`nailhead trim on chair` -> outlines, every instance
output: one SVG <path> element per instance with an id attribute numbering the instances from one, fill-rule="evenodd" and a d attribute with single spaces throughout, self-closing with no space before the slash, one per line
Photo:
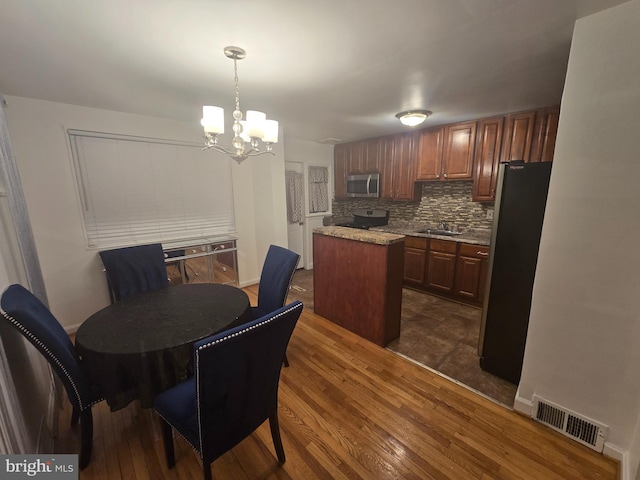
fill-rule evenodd
<path id="1" fill-rule="evenodd" d="M 95 404 L 103 400 L 102 398 L 98 399 L 87 405 L 83 405 L 82 399 L 78 391 L 76 384 L 73 379 L 73 378 L 64 367 L 57 357 L 30 331 L 18 321 L 2 309 L 0 307 L 0 313 L 31 339 L 44 350 L 49 357 L 54 361 L 65 375 L 72 386 L 78 401 L 80 411 L 83 411 Z"/>

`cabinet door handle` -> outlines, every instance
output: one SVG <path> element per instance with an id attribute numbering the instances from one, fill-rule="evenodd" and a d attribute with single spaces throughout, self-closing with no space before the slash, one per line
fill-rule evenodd
<path id="1" fill-rule="evenodd" d="M 448 178 L 448 175 L 446 173 L 442 176 L 444 176 L 444 178 Z"/>
<path id="2" fill-rule="evenodd" d="M 439 173 L 438 175 L 437 173 L 436 178 L 438 178 L 439 180 L 440 176 Z"/>
<path id="3" fill-rule="evenodd" d="M 487 256 L 490 254 L 487 252 L 479 251 L 478 250 L 477 255 L 483 256 Z"/>

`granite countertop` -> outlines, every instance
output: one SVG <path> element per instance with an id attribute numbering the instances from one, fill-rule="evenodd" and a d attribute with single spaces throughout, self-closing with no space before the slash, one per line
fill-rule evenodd
<path id="1" fill-rule="evenodd" d="M 326 226 L 324 227 L 318 227 L 313 229 L 313 233 L 351 240 L 359 241 L 381 245 L 388 245 L 404 241 L 405 235 L 397 232 L 374 230 L 365 230 L 347 227 L 331 226 Z"/>
<path id="2" fill-rule="evenodd" d="M 374 227 L 369 231 L 392 233 L 408 236 L 446 240 L 486 246 L 490 245 L 491 229 L 475 228 L 461 230 L 461 234 L 452 236 L 446 235 L 438 235 L 422 233 L 417 232 L 431 228 L 435 226 L 422 223 L 400 222 L 393 222 L 386 226 Z"/>

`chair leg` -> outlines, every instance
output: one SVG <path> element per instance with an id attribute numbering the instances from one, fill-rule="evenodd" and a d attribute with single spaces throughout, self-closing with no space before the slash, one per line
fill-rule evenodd
<path id="1" fill-rule="evenodd" d="M 270 428 L 273 441 L 277 456 L 280 463 L 285 463 L 286 460 L 280 434 L 278 418 L 277 413 L 277 409 L 274 409 L 273 413 L 269 417 Z"/>
<path id="2" fill-rule="evenodd" d="M 173 437 L 172 427 L 165 420 L 161 418 L 162 428 L 163 443 L 164 447 L 167 468 L 172 469 L 175 465 L 175 457 Z"/>
<path id="3" fill-rule="evenodd" d="M 289 367 L 289 364 L 288 359 L 286 353 L 285 353 L 283 361 L 285 367 Z"/>
<path id="4" fill-rule="evenodd" d="M 90 462 L 92 450 L 93 430 L 93 420 L 91 407 L 79 413 L 81 429 L 80 449 L 79 460 L 79 469 L 82 470 L 88 466 Z"/>
<path id="5" fill-rule="evenodd" d="M 212 480 L 211 468 L 211 464 L 203 460 L 203 466 L 204 480 Z"/>
<path id="6" fill-rule="evenodd" d="M 73 409 L 71 417 L 71 424 L 72 426 L 77 424 L 80 418 L 80 414 L 79 410 L 75 407 L 73 407 Z"/>

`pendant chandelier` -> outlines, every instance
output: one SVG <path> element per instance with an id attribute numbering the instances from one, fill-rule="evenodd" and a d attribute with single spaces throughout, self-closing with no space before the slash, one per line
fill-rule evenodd
<path id="1" fill-rule="evenodd" d="M 247 111 L 246 120 L 243 120 L 243 115 L 240 110 L 237 65 L 237 61 L 246 58 L 246 53 L 244 49 L 233 46 L 229 46 L 224 49 L 224 54 L 234 62 L 235 106 L 233 113 L 233 124 L 232 128 L 234 135 L 232 142 L 232 148 L 227 148 L 218 144 L 218 136 L 224 133 L 224 108 L 215 106 L 204 106 L 201 124 L 204 128 L 206 142 L 203 149 L 212 149 L 229 155 L 239 163 L 251 156 L 261 155 L 267 153 L 274 155 L 272 151 L 272 145 L 278 142 L 278 122 L 274 120 L 267 120 L 265 113 L 249 110 Z M 261 140 L 265 145 L 265 150 L 259 150 L 259 144 Z"/>

